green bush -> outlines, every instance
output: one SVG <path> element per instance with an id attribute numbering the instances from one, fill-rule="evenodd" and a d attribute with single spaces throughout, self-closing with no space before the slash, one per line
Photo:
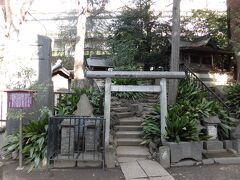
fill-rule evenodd
<path id="1" fill-rule="evenodd" d="M 144 135 L 143 137 L 144 141 L 143 140 L 142 144 L 149 144 L 153 139 L 157 137 L 157 138 L 161 138 L 160 125 L 159 127 L 160 121 L 160 109 L 159 105 L 155 105 L 153 111 L 145 117 L 144 122 L 142 123 Z"/>
<path id="2" fill-rule="evenodd" d="M 171 142 L 173 141 L 177 142 L 184 141 L 195 141 L 199 140 L 199 132 L 197 127 L 198 123 L 198 114 L 192 114 L 194 113 L 187 111 L 189 103 L 188 105 L 186 101 L 186 104 L 177 104 L 170 108 L 169 109 L 166 124 L 166 130 L 167 134 L 166 139 Z"/>
<path id="3" fill-rule="evenodd" d="M 24 160 L 27 165 L 30 165 L 29 172 L 34 168 L 35 168 L 39 167 L 42 163 L 42 165 L 46 165 L 47 161 L 46 157 L 47 155 L 47 138 L 48 122 L 49 114 L 48 110 L 43 110 L 39 119 L 31 121 L 29 124 L 23 126 L 23 152 Z M 7 137 L 7 141 L 6 145 L 2 148 L 3 156 L 4 157 L 10 159 L 8 158 L 13 158 L 12 154 L 17 154 L 17 159 L 19 152 L 19 132 L 15 132 L 15 133 Z"/>
<path id="4" fill-rule="evenodd" d="M 227 87 L 226 87 L 225 91 L 227 92 L 227 105 L 233 110 L 231 111 L 235 113 L 237 118 L 240 118 L 240 84 L 236 83 L 238 84 L 231 85 Z"/>
<path id="5" fill-rule="evenodd" d="M 228 112 L 216 101 L 207 99 L 207 92 L 203 91 L 198 87 L 196 83 L 189 80 L 189 79 L 185 79 L 180 81 L 178 89 L 177 104 L 168 107 L 168 115 L 166 119 L 166 139 L 169 141 L 179 142 L 182 141 L 191 141 L 206 140 L 211 137 L 206 135 L 206 131 L 203 127 L 202 121 L 203 117 L 218 116 L 221 122 L 218 131 L 218 135 L 220 139 L 229 139 L 229 131 L 235 123 L 233 118 L 229 117 Z M 144 128 L 144 141 L 143 143 L 147 144 L 155 138 L 153 137 L 160 137 L 160 112 L 155 109 L 149 116 L 147 116 L 142 124 Z"/>

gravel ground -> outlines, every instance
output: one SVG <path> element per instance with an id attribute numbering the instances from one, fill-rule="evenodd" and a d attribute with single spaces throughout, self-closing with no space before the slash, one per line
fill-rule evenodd
<path id="1" fill-rule="evenodd" d="M 125 179 L 120 169 L 121 168 L 108 169 L 104 170 L 100 168 L 98 169 L 52 169 L 49 173 L 45 170 L 35 170 L 27 174 L 27 170 L 20 171 L 16 171 L 17 163 L 15 162 L 13 163 L 8 163 L 4 166 L 3 173 L 3 180 L 123 180 Z"/>
<path id="2" fill-rule="evenodd" d="M 216 164 L 212 165 L 197 166 L 185 167 L 175 167 L 167 169 L 170 174 L 177 180 L 240 180 L 240 165 L 219 165 Z"/>

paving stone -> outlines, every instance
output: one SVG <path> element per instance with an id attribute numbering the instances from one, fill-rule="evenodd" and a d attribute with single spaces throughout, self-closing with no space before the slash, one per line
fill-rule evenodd
<path id="1" fill-rule="evenodd" d="M 215 163 L 214 159 L 210 158 L 211 159 L 203 159 L 202 162 L 204 165 L 208 165 L 213 164 Z"/>
<path id="2" fill-rule="evenodd" d="M 171 176 L 163 176 L 161 177 L 150 177 L 149 180 L 176 180 Z"/>
<path id="3" fill-rule="evenodd" d="M 151 154 L 149 153 L 147 148 L 143 146 L 118 146 L 117 149 L 117 156 L 120 157 L 145 157 Z"/>
<path id="4" fill-rule="evenodd" d="M 139 160 L 137 161 L 142 168 L 146 173 L 148 176 L 149 177 L 155 177 L 159 176 L 159 177 L 163 176 L 167 176 L 170 175 L 160 164 L 155 161 L 149 160 L 145 160 L 141 161 Z"/>
<path id="5" fill-rule="evenodd" d="M 124 175 L 126 179 L 132 179 L 143 178 L 147 178 L 147 176 L 145 172 L 143 170 L 139 165 L 137 162 L 129 162 L 127 163 L 120 163 L 121 168 Z"/>
<path id="6" fill-rule="evenodd" d="M 214 160 L 216 163 L 223 164 L 240 164 L 240 157 L 227 157 L 225 158 L 214 158 Z"/>
<path id="7" fill-rule="evenodd" d="M 118 157 L 117 160 L 119 163 L 133 162 L 137 161 L 138 160 L 144 160 L 147 158 L 141 157 L 143 158 L 135 157 Z"/>

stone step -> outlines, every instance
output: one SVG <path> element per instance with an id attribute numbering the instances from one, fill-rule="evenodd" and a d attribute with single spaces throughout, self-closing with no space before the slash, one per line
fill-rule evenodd
<path id="1" fill-rule="evenodd" d="M 128 125 L 117 125 L 116 127 L 115 125 L 115 130 L 118 131 L 140 131 L 144 128 L 142 126 Z"/>
<path id="2" fill-rule="evenodd" d="M 152 112 L 154 109 L 153 107 L 144 107 L 144 111 Z"/>
<path id="3" fill-rule="evenodd" d="M 145 157 L 150 156 L 150 154 L 147 147 L 141 146 L 118 146 L 116 152 L 117 150 L 117 157 L 125 157 L 142 158 L 147 158 Z"/>
<path id="4" fill-rule="evenodd" d="M 149 102 L 143 102 L 145 103 L 140 103 L 145 107 L 152 107 L 158 103 L 156 102 L 157 103 Z"/>
<path id="5" fill-rule="evenodd" d="M 149 103 L 155 103 L 159 102 L 159 99 L 157 98 L 155 99 L 146 99 L 146 102 Z"/>
<path id="6" fill-rule="evenodd" d="M 128 112 L 131 110 L 127 107 L 115 107 L 110 109 L 112 110 L 110 111 L 119 112 Z"/>
<path id="7" fill-rule="evenodd" d="M 141 125 L 141 124 L 143 121 L 143 119 L 138 117 L 131 117 L 129 118 L 120 118 L 119 121 L 119 125 Z"/>
<path id="8" fill-rule="evenodd" d="M 117 161 L 120 163 L 133 162 L 137 161 L 138 160 L 144 160 L 148 158 L 144 157 L 140 158 L 134 157 L 117 157 Z"/>
<path id="9" fill-rule="evenodd" d="M 120 146 L 140 146 L 140 145 L 143 140 L 140 138 L 117 138 L 116 141 L 117 139 L 117 144 Z"/>
<path id="10" fill-rule="evenodd" d="M 131 117 L 135 114 L 132 112 L 122 112 L 120 113 L 121 112 L 117 113 L 116 114 L 118 118 L 124 118 Z"/>
<path id="11" fill-rule="evenodd" d="M 116 133 L 116 137 L 119 138 L 138 138 L 142 137 L 143 133 L 142 131 L 117 131 Z"/>

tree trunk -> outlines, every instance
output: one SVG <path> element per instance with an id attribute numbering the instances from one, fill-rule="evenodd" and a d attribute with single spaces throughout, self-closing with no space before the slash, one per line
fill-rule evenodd
<path id="1" fill-rule="evenodd" d="M 170 71 L 179 71 L 179 59 L 180 35 L 180 0 L 175 0 L 173 1 L 173 5 L 172 26 L 172 34 L 171 58 L 170 67 Z M 176 103 L 177 91 L 178 83 L 179 82 L 175 79 L 169 81 L 169 86 L 168 103 L 171 105 Z"/>
<path id="2" fill-rule="evenodd" d="M 240 35 L 240 30 L 239 32 L 240 24 L 240 19 L 239 21 L 240 13 L 240 1 L 238 0 L 229 0 L 227 1 L 228 5 L 228 9 L 230 22 L 230 30 L 231 38 L 230 43 L 231 41 L 231 46 L 232 46 L 235 53 L 235 58 L 237 66 L 237 81 L 240 82 L 240 41 L 239 43 Z"/>
<path id="3" fill-rule="evenodd" d="M 77 33 L 75 50 L 74 65 L 74 77 L 75 85 L 78 86 L 83 87 L 87 86 L 87 85 L 84 74 L 84 47 L 86 28 L 87 10 L 87 0 L 80 0 L 78 1 L 79 15 L 77 25 Z"/>

